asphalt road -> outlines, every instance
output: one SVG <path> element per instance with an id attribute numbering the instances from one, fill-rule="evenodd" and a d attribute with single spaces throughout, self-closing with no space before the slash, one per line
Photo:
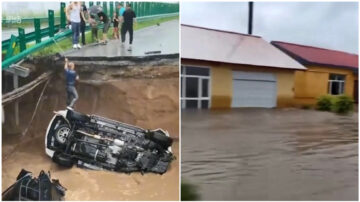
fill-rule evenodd
<path id="1" fill-rule="evenodd" d="M 129 34 L 126 35 L 125 47 L 121 47 L 121 40 L 110 40 L 107 45 L 100 45 L 90 44 L 85 46 L 79 50 L 71 50 L 65 53 L 65 56 L 86 57 L 105 57 L 128 56 L 147 56 L 146 52 L 153 51 L 161 51 L 160 55 L 161 54 L 170 54 L 179 53 L 179 20 L 174 20 L 162 23 L 158 26 L 154 26 L 148 27 L 138 30 L 134 32 L 134 38 L 132 47 L 132 51 L 128 51 L 129 41 Z"/>

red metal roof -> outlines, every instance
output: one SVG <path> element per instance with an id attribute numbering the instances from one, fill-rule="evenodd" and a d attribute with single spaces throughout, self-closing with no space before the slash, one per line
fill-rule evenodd
<path id="1" fill-rule="evenodd" d="M 242 34 L 234 32 L 211 29 L 186 25 L 181 25 L 181 58 L 186 59 L 191 59 L 209 61 L 221 62 L 235 64 L 243 64 L 268 67 L 301 70 L 307 70 L 304 66 L 289 56 L 260 37 L 251 35 Z"/>
<path id="2" fill-rule="evenodd" d="M 358 55 L 335 50 L 321 48 L 309 46 L 290 43 L 277 41 L 272 41 L 271 44 L 272 44 L 291 56 L 298 61 L 303 64 L 326 65 L 336 67 L 354 68 L 358 69 Z"/>

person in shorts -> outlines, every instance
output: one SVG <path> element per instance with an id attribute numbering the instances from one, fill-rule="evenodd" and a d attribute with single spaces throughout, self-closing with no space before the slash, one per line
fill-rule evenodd
<path id="1" fill-rule="evenodd" d="M 120 21 L 116 12 L 114 12 L 113 15 L 113 28 L 114 26 L 113 33 L 113 37 L 114 39 L 118 39 L 120 38 L 119 35 L 119 21 Z"/>
<path id="2" fill-rule="evenodd" d="M 99 20 L 104 23 L 103 30 L 103 38 L 101 42 L 105 44 L 106 44 L 108 39 L 107 38 L 107 34 L 110 27 L 110 23 L 111 23 L 107 15 L 102 11 L 98 13 Z"/>
<path id="3" fill-rule="evenodd" d="M 97 40 L 95 41 L 98 42 L 99 42 L 97 32 L 98 34 L 98 24 L 95 19 L 95 16 L 91 15 L 90 15 L 89 19 L 89 23 L 91 28 L 91 31 L 93 39 Z"/>

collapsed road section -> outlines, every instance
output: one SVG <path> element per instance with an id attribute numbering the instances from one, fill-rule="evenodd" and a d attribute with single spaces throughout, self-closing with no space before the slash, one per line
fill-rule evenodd
<path id="1" fill-rule="evenodd" d="M 48 82 L 44 82 L 20 97 L 16 98 L 19 108 L 19 123 L 15 121 L 14 101 L 3 102 L 4 116 L 2 143 L 2 161 L 3 165 L 2 180 L 3 191 L 13 183 L 20 169 L 25 167 L 34 172 L 39 172 L 43 170 L 50 170 L 67 188 L 65 199 L 70 200 L 178 200 L 179 168 L 179 162 L 177 158 L 167 163 L 167 171 L 162 175 L 149 173 L 143 176 L 141 172 L 135 172 L 130 175 L 117 172 L 108 172 L 107 169 L 94 171 L 73 166 L 71 169 L 65 169 L 54 162 L 46 155 L 44 141 L 47 129 L 55 111 L 66 109 L 66 100 L 65 79 L 62 59 L 56 61 L 52 58 L 36 58 L 25 62 L 21 65 L 31 69 L 29 83 L 50 69 L 53 73 Z M 148 57 L 143 60 L 139 58 L 119 61 L 115 61 L 117 65 L 106 64 L 106 61 L 101 61 L 91 64 L 76 62 L 76 70 L 80 77 L 76 87 L 79 94 L 79 98 L 74 107 L 75 111 L 83 112 L 92 117 L 101 117 L 141 128 L 155 129 L 160 128 L 167 132 L 174 141 L 171 147 L 172 156 L 178 157 L 179 153 L 179 132 L 178 67 L 178 58 L 174 56 L 161 58 Z M 85 138 L 91 142 L 97 141 L 110 143 L 109 147 L 103 148 L 109 152 L 110 147 L 114 148 L 115 140 L 109 141 L 110 137 L 102 131 L 83 129 L 76 132 L 76 137 Z M 11 88 L 11 77 L 3 76 L 3 87 Z M 169 147 L 158 148 L 159 144 L 154 144 L 162 155 L 169 154 Z M 144 150 L 142 155 L 137 151 L 139 164 L 140 156 L 144 157 L 156 150 Z M 101 134 L 106 140 L 95 139 Z M 91 154 L 93 150 L 87 150 L 86 155 Z M 96 158 L 100 157 L 100 150 L 96 153 Z M 154 172 L 145 168 L 144 172 Z M 78 147 L 76 151 L 85 151 Z M 82 186 L 89 183 L 93 186 Z M 27 84 L 21 82 L 21 86 Z M 123 144 L 129 146 L 134 146 L 130 144 Z M 100 187 L 107 187 L 101 190 Z M 144 160 L 142 165 L 146 165 Z M 43 90 L 46 83 L 47 87 Z"/>

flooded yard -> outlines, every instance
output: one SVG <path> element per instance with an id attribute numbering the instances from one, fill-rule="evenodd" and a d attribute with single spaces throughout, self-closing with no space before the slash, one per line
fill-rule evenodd
<path id="1" fill-rule="evenodd" d="M 200 111 L 182 111 L 182 179 L 197 186 L 202 200 L 358 200 L 358 125 L 357 112 L 347 116 L 340 116 L 333 113 L 310 110 L 288 109 L 237 109 L 239 110 L 213 111 L 206 110 Z"/>

